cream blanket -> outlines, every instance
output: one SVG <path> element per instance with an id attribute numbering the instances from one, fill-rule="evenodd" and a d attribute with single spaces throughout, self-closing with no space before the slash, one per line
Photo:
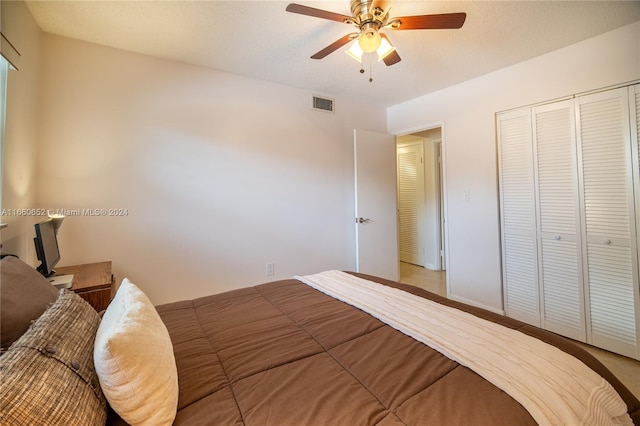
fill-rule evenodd
<path id="1" fill-rule="evenodd" d="M 631 417 L 626 413 L 626 405 L 609 383 L 579 360 L 555 347 L 516 330 L 510 329 L 456 309 L 411 294 L 403 291 L 366 280 L 338 271 L 327 271 L 322 273 L 295 278 L 324 293 L 358 308 L 366 312 L 472 370 L 506 392 L 528 410 L 537 423 L 543 425 L 632 425 Z"/>

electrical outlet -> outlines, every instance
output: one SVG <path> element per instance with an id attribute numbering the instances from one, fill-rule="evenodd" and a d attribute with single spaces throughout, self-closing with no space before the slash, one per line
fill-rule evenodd
<path id="1" fill-rule="evenodd" d="M 272 262 L 267 262 L 266 265 L 265 272 L 266 276 L 273 276 L 274 274 L 274 263 Z"/>
<path id="2" fill-rule="evenodd" d="M 470 202 L 470 190 L 468 188 L 463 191 L 463 201 L 466 202 Z"/>

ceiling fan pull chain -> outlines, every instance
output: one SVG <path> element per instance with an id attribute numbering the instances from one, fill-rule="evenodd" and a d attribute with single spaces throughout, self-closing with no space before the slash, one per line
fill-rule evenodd
<path id="1" fill-rule="evenodd" d="M 372 74 L 372 61 L 370 53 L 365 56 L 368 58 L 369 66 L 369 82 L 371 82 L 373 81 Z M 363 56 L 363 60 L 360 64 L 360 69 L 359 71 L 362 75 L 365 71 L 364 66 L 364 58 Z"/>

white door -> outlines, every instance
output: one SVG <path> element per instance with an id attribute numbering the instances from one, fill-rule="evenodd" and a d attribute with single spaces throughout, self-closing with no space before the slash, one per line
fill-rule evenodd
<path id="1" fill-rule="evenodd" d="M 623 88 L 580 97 L 577 101 L 578 137 L 578 152 L 582 165 L 579 176 L 583 194 L 582 215 L 584 223 L 582 243 L 586 257 L 584 276 L 587 281 L 586 293 L 589 299 L 588 343 L 632 357 L 638 358 L 638 339 L 635 325 L 636 313 L 634 292 L 638 282 L 635 239 L 636 235 L 634 206 L 633 201 L 631 139 L 629 123 L 629 102 L 627 89 Z"/>
<path id="2" fill-rule="evenodd" d="M 534 164 L 537 212 L 538 211 L 537 231 L 542 328 L 584 342 L 586 338 L 580 232 L 580 211 L 578 199 L 578 176 L 576 156 L 574 121 L 575 114 L 573 100 L 566 100 L 533 108 Z"/>
<path id="3" fill-rule="evenodd" d="M 502 245 L 504 296 L 505 311 L 508 316 L 536 326 L 540 326 L 540 310 L 538 276 L 536 221 L 532 140 L 532 125 L 530 108 L 498 114 L 499 169 Z"/>
<path id="4" fill-rule="evenodd" d="M 395 138 L 390 135 L 355 129 L 354 134 L 355 203 L 356 249 L 356 271 L 397 281 L 399 277 L 397 215 L 396 174 L 396 147 Z"/>
<path id="5" fill-rule="evenodd" d="M 421 141 L 400 145 L 397 149 L 397 162 L 398 176 L 397 180 L 398 192 L 399 244 L 400 248 L 399 255 L 401 261 L 425 267 L 425 214 L 424 210 L 425 204 L 425 186 L 423 158 L 423 142 Z"/>

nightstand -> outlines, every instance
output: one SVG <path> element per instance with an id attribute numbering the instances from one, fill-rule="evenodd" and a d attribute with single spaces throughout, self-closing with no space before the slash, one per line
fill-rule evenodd
<path id="1" fill-rule="evenodd" d="M 71 289 L 73 291 L 84 299 L 95 309 L 99 312 L 107 308 L 112 298 L 112 294 L 115 290 L 115 281 L 111 271 L 111 261 L 61 267 L 56 267 L 56 273 L 61 274 L 74 274 L 74 280 Z"/>

